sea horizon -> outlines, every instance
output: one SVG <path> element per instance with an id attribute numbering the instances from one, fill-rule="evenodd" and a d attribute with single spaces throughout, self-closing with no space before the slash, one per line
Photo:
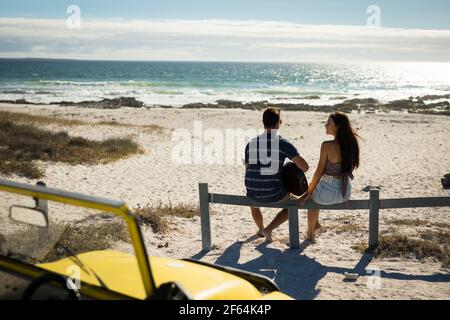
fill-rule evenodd
<path id="1" fill-rule="evenodd" d="M 18 100 L 23 99 L 29 102 L 46 104 L 67 101 L 77 102 L 128 97 L 134 98 L 149 106 L 157 106 L 162 105 L 176 107 L 192 103 L 214 103 L 219 100 L 231 100 L 246 103 L 264 101 L 271 103 L 306 104 L 320 106 L 331 106 L 349 99 L 376 99 L 383 103 L 390 101 L 426 95 L 445 95 L 450 93 L 450 63 L 444 62 L 338 62 L 283 62 L 185 61 L 94 60 L 38 58 L 0 58 L 0 100 Z M 449 73 L 441 71 L 449 69 Z"/>

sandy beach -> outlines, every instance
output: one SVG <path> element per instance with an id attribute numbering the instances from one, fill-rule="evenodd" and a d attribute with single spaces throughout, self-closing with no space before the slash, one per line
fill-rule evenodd
<path id="1" fill-rule="evenodd" d="M 412 258 L 376 258 L 372 260 L 351 247 L 368 239 L 368 211 L 322 211 L 320 218 L 324 229 L 317 239 L 317 244 L 289 251 L 287 223 L 274 232 L 274 243 L 266 244 L 263 239 L 252 238 L 256 230 L 248 208 L 212 204 L 213 251 L 201 253 L 200 218 L 170 218 L 175 229 L 165 235 L 154 234 L 151 230 L 145 230 L 148 254 L 181 258 L 195 258 L 259 273 L 274 279 L 282 291 L 297 299 L 450 299 L 450 272 L 437 261 L 430 259 L 419 261 Z M 71 135 L 97 140 L 113 137 L 131 136 L 143 149 L 144 153 L 108 164 L 88 166 L 41 162 L 47 174 L 42 180 L 50 187 L 126 201 L 131 207 L 169 203 L 198 203 L 198 183 L 207 181 L 211 192 L 244 195 L 245 191 L 244 182 L 244 166 L 238 161 L 232 164 L 178 164 L 173 162 L 172 153 L 176 142 L 171 138 L 178 128 L 194 132 L 194 121 L 200 121 L 204 130 L 215 129 L 224 134 L 227 129 L 261 129 L 261 111 L 233 109 L 122 108 L 113 110 L 64 106 L 0 104 L 0 110 L 81 120 L 89 122 L 115 121 L 133 126 L 103 126 L 93 125 L 67 126 L 47 125 L 45 129 L 66 131 Z M 450 143 L 450 116 L 426 115 L 391 112 L 387 113 L 349 114 L 353 125 L 364 139 L 361 145 L 361 167 L 355 172 L 352 199 L 367 199 L 369 195 L 364 189 L 368 186 L 380 186 L 380 198 L 435 196 L 450 196 L 450 191 L 442 188 L 440 178 L 450 171 L 449 149 Z M 282 111 L 281 135 L 294 143 L 311 168 L 306 175 L 311 180 L 318 161 L 321 141 L 330 139 L 323 128 L 328 114 L 323 112 Z M 449 223 L 449 208 L 412 209 L 382 210 L 380 214 L 380 233 L 396 231 L 400 234 L 413 235 L 426 228 L 433 229 L 435 223 Z M 389 219 L 425 219 L 429 224 L 422 226 L 390 225 Z M 373 279 L 364 269 L 381 269 L 381 285 L 374 289 L 370 284 Z M 166 131 L 155 134 L 138 126 L 152 124 L 162 126 Z M 353 282 L 345 280 L 344 272 L 358 272 L 364 274 Z M 300 210 L 301 240 L 306 230 L 305 210 Z M 267 209 L 263 211 L 266 224 L 275 216 L 276 210 Z M 28 183 L 37 181 L 13 175 L 0 177 Z M 355 229 L 340 232 L 338 227 L 346 224 L 356 225 Z"/>

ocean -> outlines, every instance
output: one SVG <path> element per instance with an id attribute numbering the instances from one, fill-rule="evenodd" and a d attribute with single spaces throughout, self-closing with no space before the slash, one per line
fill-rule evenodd
<path id="1" fill-rule="evenodd" d="M 150 106 L 165 105 L 177 107 L 185 104 L 199 102 L 212 103 L 220 99 L 248 102 L 265 101 L 276 103 L 307 103 L 311 105 L 330 105 L 354 98 L 374 98 L 383 102 L 425 95 L 450 95 L 450 63 L 255 63 L 213 62 L 165 62 L 111 61 L 48 60 L 30 59 L 0 59 L 0 100 L 11 100 L 24 99 L 30 102 L 43 103 L 66 101 L 76 102 L 106 98 L 133 97 Z"/>

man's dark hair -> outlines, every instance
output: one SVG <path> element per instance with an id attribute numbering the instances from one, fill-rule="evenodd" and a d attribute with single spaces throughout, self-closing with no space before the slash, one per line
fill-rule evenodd
<path id="1" fill-rule="evenodd" d="M 277 108 L 268 108 L 264 111 L 263 116 L 263 122 L 264 126 L 267 130 L 267 128 L 273 129 L 280 120 L 280 110 Z"/>

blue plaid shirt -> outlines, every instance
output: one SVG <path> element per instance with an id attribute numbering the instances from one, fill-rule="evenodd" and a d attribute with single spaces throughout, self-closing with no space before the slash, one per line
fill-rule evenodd
<path id="1" fill-rule="evenodd" d="M 281 200 L 288 192 L 284 186 L 281 177 L 281 172 L 286 158 L 292 159 L 299 154 L 295 146 L 280 136 L 276 133 L 270 133 L 266 132 L 254 138 L 246 145 L 245 152 L 245 163 L 249 164 L 246 170 L 245 177 L 245 184 L 248 196 L 262 202 L 276 202 Z M 278 141 L 278 149 L 275 145 L 272 149 L 272 142 Z"/>

